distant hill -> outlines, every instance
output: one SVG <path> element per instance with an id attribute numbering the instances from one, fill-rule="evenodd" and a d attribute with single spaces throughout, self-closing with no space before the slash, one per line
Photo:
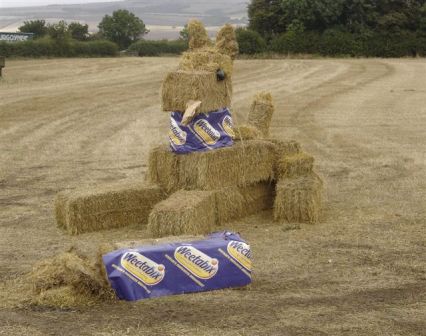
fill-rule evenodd
<path id="1" fill-rule="evenodd" d="M 247 8 L 248 0 L 127 0 L 116 2 L 95 3 L 72 5 L 54 5 L 34 7 L 0 8 L 0 31 L 16 31 L 24 20 L 44 19 L 48 22 L 55 22 L 63 19 L 69 22 L 76 21 L 88 23 L 91 31 L 97 31 L 97 25 L 105 14 L 109 14 L 118 9 L 126 9 L 136 14 L 146 23 L 151 32 L 147 36 L 147 38 L 176 38 L 184 25 L 190 18 L 200 18 L 212 33 L 216 32 L 218 26 L 228 23 L 243 25 L 247 24 Z"/>

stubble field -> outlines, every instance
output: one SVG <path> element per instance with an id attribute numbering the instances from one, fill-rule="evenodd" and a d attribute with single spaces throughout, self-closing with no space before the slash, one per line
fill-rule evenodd
<path id="1" fill-rule="evenodd" d="M 255 269 L 254 282 L 250 288 L 164 298 L 134 303 L 99 304 L 93 307 L 71 310 L 16 306 L 9 299 L 8 286 L 0 284 L 0 335 L 320 335 L 426 335 L 426 62 L 422 60 L 366 60 L 335 59 L 331 60 L 267 60 L 237 61 L 235 66 L 233 110 L 235 123 L 244 122 L 251 98 L 259 90 L 271 90 L 277 107 L 273 120 L 272 136 L 282 139 L 295 139 L 316 158 L 316 168 L 326 182 L 325 207 L 320 224 L 298 226 L 273 222 L 269 210 L 227 225 L 227 229 L 239 231 L 252 245 Z M 144 177 L 150 147 L 167 139 L 168 115 L 160 111 L 159 90 L 163 76 L 178 63 L 176 58 L 116 58 L 108 59 L 17 60 L 8 62 L 0 86 L 0 283 L 9 283 L 29 271 L 34 263 L 63 251 L 77 240 L 88 242 L 144 238 L 145 229 L 115 230 L 70 237 L 56 228 L 53 213 L 53 200 L 57 191 Z"/>

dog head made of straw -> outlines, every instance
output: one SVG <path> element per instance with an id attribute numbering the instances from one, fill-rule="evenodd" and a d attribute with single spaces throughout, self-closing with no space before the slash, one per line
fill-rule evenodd
<path id="1" fill-rule="evenodd" d="M 189 50 L 182 55 L 178 68 L 174 71 L 167 74 L 162 87 L 162 109 L 167 112 L 176 111 L 185 112 L 188 102 L 193 101 L 201 101 L 200 105 L 197 109 L 197 113 L 206 113 L 230 106 L 231 102 L 232 88 L 232 80 L 233 60 L 239 51 L 234 28 L 230 25 L 226 25 L 218 32 L 215 45 L 209 38 L 207 32 L 203 24 L 197 20 L 192 20 L 188 23 L 189 43 Z"/>

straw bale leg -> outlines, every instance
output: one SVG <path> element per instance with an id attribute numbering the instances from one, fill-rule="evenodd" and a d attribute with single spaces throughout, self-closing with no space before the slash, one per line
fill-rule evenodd
<path id="1" fill-rule="evenodd" d="M 289 222 L 297 222 L 314 223 L 318 222 L 321 208 L 322 198 L 322 191 L 323 183 L 319 176 L 312 172 L 310 175 L 288 178 L 283 179 L 277 183 L 276 196 L 274 204 L 274 219 L 278 221 L 285 220 Z"/>

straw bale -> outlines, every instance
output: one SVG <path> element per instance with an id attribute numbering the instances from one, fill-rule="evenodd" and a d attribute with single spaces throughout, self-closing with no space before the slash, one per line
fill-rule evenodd
<path id="1" fill-rule="evenodd" d="M 313 172 L 308 175 L 283 179 L 277 183 L 276 192 L 276 196 L 274 204 L 274 219 L 278 221 L 285 220 L 289 222 L 299 222 L 314 223 L 318 221 L 320 213 L 322 201 L 322 189 L 323 183 L 320 177 Z"/>
<path id="2" fill-rule="evenodd" d="M 187 26 L 189 38 L 189 46 L 190 50 L 192 50 L 202 48 L 210 45 L 211 43 L 206 30 L 202 22 L 198 20 L 193 19 L 188 22 Z"/>
<path id="3" fill-rule="evenodd" d="M 170 235 L 193 234 L 202 234 L 211 232 L 216 222 L 215 211 L 215 193 L 210 191 L 188 191 L 182 190 L 173 194 L 167 199 L 157 204 L 152 211 L 149 218 L 148 228 L 154 237 L 161 237 Z"/>
<path id="4" fill-rule="evenodd" d="M 103 280 L 101 275 L 97 272 L 93 265 L 93 261 L 81 258 L 76 254 L 72 252 L 66 252 L 57 256 L 44 260 L 33 267 L 33 271 L 29 274 L 29 278 L 36 293 L 40 293 L 47 290 L 63 286 L 72 286 L 81 293 L 99 293 L 104 287 L 105 282 Z"/>
<path id="5" fill-rule="evenodd" d="M 286 177 L 290 177 L 304 175 L 311 173 L 313 169 L 314 161 L 314 157 L 304 152 L 299 152 L 299 153 L 292 155 L 285 156 L 280 159 L 277 164 L 277 177 L 279 178 Z"/>
<path id="6" fill-rule="evenodd" d="M 276 159 L 275 146 L 272 142 L 261 140 L 246 141 L 236 142 L 233 146 L 204 152 L 196 152 L 185 155 L 179 155 L 173 154 L 166 145 L 158 148 L 151 153 L 150 165 L 149 170 L 148 181 L 157 183 L 168 192 L 173 192 L 180 189 L 195 190 L 213 190 L 231 186 L 245 186 L 273 179 L 273 170 Z M 165 156 L 169 156 L 173 157 L 164 160 L 158 159 Z M 163 166 L 173 164 L 173 166 Z"/>
<path id="7" fill-rule="evenodd" d="M 179 70 L 168 73 L 163 81 L 161 94 L 162 96 L 162 109 L 167 112 L 174 111 L 185 112 L 187 103 L 191 100 L 196 101 L 201 101 L 201 106 L 197 109 L 197 113 L 206 113 L 230 106 L 231 103 L 232 89 L 231 79 L 229 77 L 222 81 L 218 81 L 216 77 L 216 72 L 198 71 L 190 71 Z"/>
<path id="8" fill-rule="evenodd" d="M 269 137 L 269 130 L 272 118 L 274 111 L 274 106 L 271 94 L 267 92 L 261 92 L 256 95 L 252 103 L 248 117 L 248 124 L 253 126 L 257 128 L 261 132 L 264 137 Z"/>
<path id="9" fill-rule="evenodd" d="M 203 71 L 216 73 L 217 69 L 222 69 L 227 77 L 231 77 L 233 69 L 233 62 L 230 56 L 220 53 L 214 48 L 205 48 L 196 51 L 184 52 L 181 58 L 178 69 L 180 70 L 195 71 Z"/>
<path id="10" fill-rule="evenodd" d="M 54 204 L 55 211 L 55 215 L 57 222 L 58 227 L 65 229 L 66 229 L 66 210 L 65 212 L 66 207 L 66 203 L 68 198 L 66 194 L 62 192 L 62 193 L 57 194 Z"/>
<path id="11" fill-rule="evenodd" d="M 299 143 L 293 140 L 284 140 L 272 139 L 268 139 L 268 141 L 272 142 L 276 147 L 277 160 L 278 160 L 284 156 L 289 155 L 293 155 L 298 153 L 301 151 L 301 147 Z"/>
<path id="12" fill-rule="evenodd" d="M 263 210 L 272 208 L 274 195 L 275 185 L 272 183 L 265 182 L 243 187 L 228 187 L 216 191 L 216 208 L 217 224 L 221 224 L 256 213 Z"/>
<path id="13" fill-rule="evenodd" d="M 145 177 L 146 182 L 154 184 L 159 185 L 165 190 L 169 192 L 176 190 L 176 185 L 178 184 L 179 176 L 179 155 L 174 154 L 170 149 L 170 146 L 166 145 L 162 145 L 155 147 L 149 152 L 148 165 L 148 171 Z"/>
<path id="14" fill-rule="evenodd" d="M 179 175 L 178 177 L 179 165 L 179 155 L 172 153 L 168 145 L 160 145 L 152 149 L 149 154 L 148 165 L 148 171 L 145 177 L 147 183 L 151 183 L 156 185 L 160 185 L 163 189 L 169 192 L 173 191 L 178 189 L 178 183 Z"/>
<path id="15" fill-rule="evenodd" d="M 221 28 L 217 34 L 216 39 L 216 48 L 222 53 L 229 55 L 233 59 L 236 57 L 239 51 L 239 47 L 237 41 L 235 30 L 233 26 L 228 23 Z"/>
<path id="16" fill-rule="evenodd" d="M 131 183 L 127 182 L 123 184 L 118 184 L 101 188 L 83 189 L 61 193 L 59 195 L 56 202 L 56 207 L 57 221 L 59 226 L 65 227 L 68 233 L 75 234 L 119 227 L 136 224 L 146 224 L 149 213 L 154 204 L 164 199 L 165 195 L 160 187 L 147 185 L 138 183 Z"/>
<path id="17" fill-rule="evenodd" d="M 90 304 L 100 300 L 110 300 L 116 297 L 110 286 L 106 276 L 100 253 L 90 254 L 72 249 L 68 251 L 51 258 L 43 260 L 35 265 L 32 270 L 26 277 L 26 281 L 31 284 L 32 290 L 28 295 L 32 304 L 53 306 L 60 307 L 70 307 Z"/>
<path id="18" fill-rule="evenodd" d="M 249 140 L 258 139 L 262 137 L 261 133 L 260 132 L 256 127 L 247 125 L 241 125 L 235 128 L 234 129 L 235 135 L 234 140 Z"/>

